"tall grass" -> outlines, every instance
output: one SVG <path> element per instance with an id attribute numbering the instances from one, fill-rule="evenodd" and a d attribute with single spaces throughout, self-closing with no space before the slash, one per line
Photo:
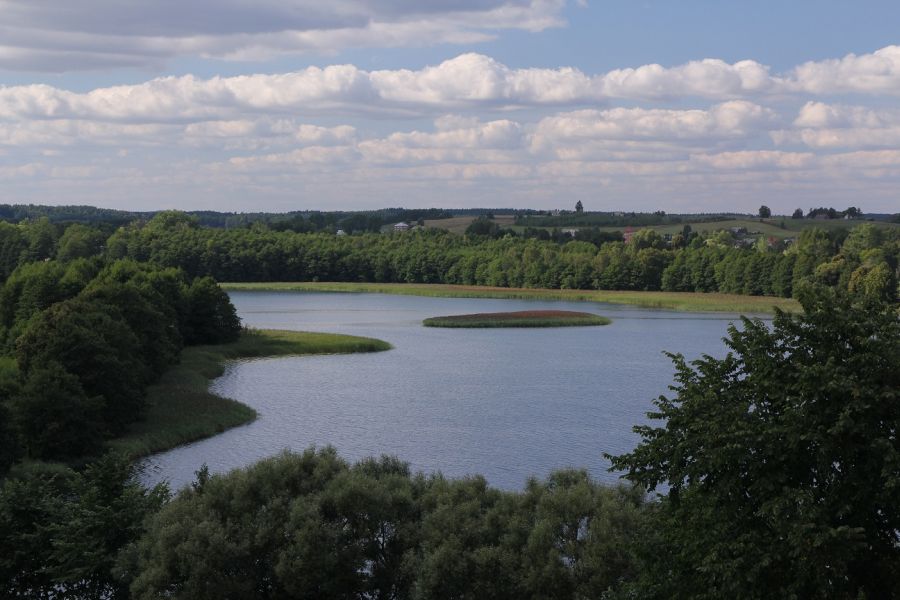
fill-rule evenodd
<path id="1" fill-rule="evenodd" d="M 800 312 L 800 305 L 796 300 L 785 298 L 713 293 L 642 291 L 572 290 L 517 288 L 508 288 L 438 284 L 368 283 L 344 282 L 261 282 L 257 283 L 226 283 L 221 286 L 230 291 L 287 291 L 381 293 L 435 297 L 450 297 L 584 301 L 631 305 L 643 307 L 698 312 L 773 313 L 776 307 L 788 312 Z"/>
<path id="2" fill-rule="evenodd" d="M 227 429 L 251 422 L 258 416 L 253 409 L 239 402 L 213 394 L 208 389 L 209 381 L 223 374 L 226 361 L 234 359 L 294 355 L 333 354 L 380 351 L 390 349 L 390 344 L 377 339 L 335 334 L 270 330 L 245 330 L 238 341 L 229 344 L 188 347 L 183 350 L 180 362 L 166 371 L 159 382 L 148 389 L 148 409 L 143 420 L 132 425 L 127 433 L 109 442 L 111 448 L 135 458 L 141 457 L 214 435 Z"/>

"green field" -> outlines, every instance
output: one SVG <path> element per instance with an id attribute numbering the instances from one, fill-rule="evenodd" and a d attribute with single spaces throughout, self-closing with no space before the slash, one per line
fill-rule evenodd
<path id="1" fill-rule="evenodd" d="M 692 222 L 647 226 L 632 227 L 631 230 L 651 229 L 663 235 L 681 233 L 685 224 L 689 224 L 694 232 L 701 233 L 708 233 L 735 228 L 745 228 L 750 236 L 757 236 L 761 235 L 778 239 L 793 238 L 798 237 L 803 230 L 814 227 L 827 230 L 842 229 L 850 229 L 864 223 L 870 223 L 877 227 L 882 228 L 900 227 L 900 224 L 878 221 L 852 220 L 835 219 L 831 220 L 801 219 L 793 219 L 786 217 L 777 216 L 767 219 L 738 218 L 720 221 L 708 222 Z M 624 231 L 629 228 L 623 226 L 601 226 L 596 229 L 609 232 Z M 569 225 L 561 229 L 576 229 L 589 226 Z M 513 229 L 520 233 L 526 228 L 516 225 Z M 549 230 L 554 228 L 543 228 Z"/>
<path id="2" fill-rule="evenodd" d="M 182 351 L 180 363 L 171 367 L 163 376 L 159 382 L 148 389 L 148 409 L 143 420 L 132 425 L 126 434 L 109 442 L 110 447 L 136 458 L 172 448 L 179 445 L 214 435 L 230 428 L 248 423 L 256 418 L 256 411 L 236 401 L 215 395 L 208 390 L 209 381 L 223 373 L 225 364 L 228 360 L 294 355 L 333 354 L 380 351 L 390 349 L 390 344 L 376 339 L 334 334 L 269 330 L 246 330 L 237 342 L 221 345 L 187 347 Z"/>
<path id="3" fill-rule="evenodd" d="M 482 313 L 435 317 L 425 319 L 422 324 L 429 327 L 460 328 L 534 328 L 606 325 L 610 323 L 610 319 L 591 313 L 568 311 L 540 310 L 542 311 L 529 311 Z"/>
<path id="4" fill-rule="evenodd" d="M 438 284 L 410 284 L 335 282 L 270 282 L 266 283 L 222 283 L 222 288 L 231 291 L 283 291 L 381 293 L 418 296 L 581 301 L 634 305 L 641 307 L 701 312 L 772 313 L 776 307 L 789 312 L 800 311 L 799 303 L 792 299 L 762 296 L 752 296 L 710 293 L 580 290 L 508 288 Z"/>
<path id="5" fill-rule="evenodd" d="M 475 216 L 462 216 L 446 219 L 424 220 L 425 227 L 430 228 L 443 229 L 454 233 L 463 234 L 468 227 L 476 218 Z M 515 215 L 498 215 L 491 220 L 504 228 L 510 228 L 514 225 L 515 219 Z"/>

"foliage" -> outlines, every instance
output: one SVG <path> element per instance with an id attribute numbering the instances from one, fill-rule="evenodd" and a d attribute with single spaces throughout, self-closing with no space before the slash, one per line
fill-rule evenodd
<path id="1" fill-rule="evenodd" d="M 117 308 L 107 304 L 83 299 L 71 299 L 53 305 L 33 318 L 16 344 L 18 360 L 24 377 L 30 377 L 33 371 L 47 367 L 52 363 L 57 363 L 77 377 L 87 397 L 101 397 L 103 423 L 111 431 L 121 431 L 126 424 L 140 415 L 143 405 L 143 388 L 150 379 L 149 369 L 141 360 L 139 341 Z"/>
<path id="2" fill-rule="evenodd" d="M 188 344 L 217 344 L 235 341 L 239 336 L 241 329 L 240 320 L 228 296 L 215 282 L 211 277 L 202 277 L 194 280 L 186 293 L 188 308 L 185 337 Z"/>
<path id="3" fill-rule="evenodd" d="M 4 597 L 55 598 L 63 588 L 67 599 L 121 598 L 126 596 L 127 578 L 113 568 L 119 554 L 142 534 L 145 517 L 158 510 L 169 495 L 163 485 L 147 491 L 133 480 L 131 463 L 121 457 L 108 454 L 78 473 L 67 469 L 32 468 L 7 479 L 0 488 L 0 549 L 0 592 Z"/>
<path id="4" fill-rule="evenodd" d="M 467 227 L 465 233 L 470 236 L 485 236 L 494 238 L 498 238 L 503 234 L 500 225 L 487 217 L 478 217 Z"/>
<path id="5" fill-rule="evenodd" d="M 16 429 L 23 440 L 24 451 L 29 458 L 45 460 L 63 459 L 72 456 L 83 456 L 92 454 L 97 451 L 105 428 L 102 419 L 103 397 L 87 397 L 78 378 L 69 372 L 58 363 L 51 361 L 30 371 L 20 391 L 11 397 L 10 408 L 15 420 Z"/>
<path id="6" fill-rule="evenodd" d="M 16 432 L 12 425 L 10 412 L 5 402 L 0 399 L 0 481 L 4 477 L 12 465 L 18 460 L 21 451 L 19 445 Z M 0 398 L 7 398 L 9 397 L 5 392 Z"/>
<path id="7" fill-rule="evenodd" d="M 0 429 L 0 473 L 17 457 L 73 461 L 98 451 L 106 438 L 120 432 L 143 415 L 146 388 L 177 360 L 183 341 L 210 343 L 233 340 L 241 328 L 228 296 L 208 277 L 190 282 L 182 271 L 125 260 L 103 264 L 99 257 L 81 258 L 65 262 L 49 260 L 24 264 L 16 268 L 0 289 L 0 340 L 12 367 L 0 369 L 1 414 L 5 417 Z M 160 214 L 156 226 L 192 226 L 180 213 Z"/>
<path id="8" fill-rule="evenodd" d="M 197 227 L 169 226 L 164 223 L 120 230 L 108 244 L 117 255 L 182 269 L 190 276 L 211 276 L 220 281 L 244 282 L 289 281 L 318 281 L 392 283 L 434 283 L 523 288 L 691 291 L 790 297 L 800 281 L 817 279 L 816 269 L 839 254 L 844 236 L 839 230 L 808 229 L 790 246 L 763 239 L 755 248 L 728 234 L 699 236 L 689 228 L 667 240 L 654 230 L 644 229 L 633 233 L 626 244 L 619 233 L 579 227 L 573 238 L 569 233 L 525 228 L 521 237 L 483 217 L 472 222 L 466 237 L 431 229 L 398 235 L 367 234 L 344 236 L 269 230 L 263 228 L 219 230 Z M 881 243 L 883 261 L 896 279 L 900 253 L 900 230 L 887 229 Z M 848 285 L 849 273 L 832 285 Z M 847 262 L 845 268 L 851 271 L 861 265 Z"/>
<path id="9" fill-rule="evenodd" d="M 891 288 L 900 268 L 900 232 L 895 228 L 883 228 L 882 255 L 855 262 L 838 260 L 847 230 L 841 222 L 822 230 L 802 228 L 801 240 L 766 238 L 773 228 L 759 224 L 762 233 L 715 233 L 714 226 L 707 224 L 700 235 L 684 223 L 685 216 L 667 215 L 662 211 L 646 215 L 565 211 L 557 217 L 520 210 L 517 231 L 502 228 L 479 210 L 465 237 L 430 228 L 402 236 L 378 235 L 383 223 L 447 217 L 446 211 L 389 209 L 354 213 L 290 213 L 286 215 L 160 212 L 143 222 L 150 214 L 131 216 L 136 219 L 109 236 L 112 221 L 65 225 L 40 207 L 23 207 L 38 217 L 12 225 L 0 222 L 0 274 L 9 278 L 15 269 L 56 255 L 61 261 L 131 259 L 140 263 L 181 269 L 188 278 L 211 276 L 220 281 L 348 281 L 450 284 L 561 289 L 652 290 L 713 292 L 790 297 L 800 281 L 818 281 L 848 288 L 852 271 L 864 266 L 856 284 L 872 289 L 881 284 L 885 296 L 897 296 Z M 85 282 L 74 274 L 66 289 L 48 288 L 52 302 L 72 297 Z M 664 225 L 666 238 L 647 228 L 629 234 L 629 243 L 610 226 Z M 691 220 L 695 225 L 721 222 L 720 231 L 727 227 L 726 215 L 692 215 Z M 811 215 L 861 217 L 859 209 L 851 207 L 844 211 L 813 209 Z M 182 333 L 186 331 L 187 308 L 176 308 Z M 10 343 L 20 332 L 11 330 L 6 318 L 6 343 Z M 577 241 L 593 245 L 589 252 L 573 251 Z M 76 216 L 83 207 L 60 207 Z M 356 235 L 334 236 L 338 227 Z M 89 212 L 84 212 L 86 222 L 93 222 Z M 871 272 L 868 282 L 860 281 Z"/>
<path id="10" fill-rule="evenodd" d="M 107 236 L 99 229 L 80 224 L 73 224 L 66 228 L 59 240 L 56 258 L 64 263 L 78 258 L 85 258 L 100 255 Z"/>
<path id="11" fill-rule="evenodd" d="M 628 534 L 641 522 L 641 491 L 598 486 L 582 471 L 561 471 L 543 482 L 532 480 L 523 494 L 490 489 L 481 478 L 454 481 L 411 474 L 407 465 L 393 458 L 367 459 L 350 467 L 330 449 L 274 457 L 224 476 L 213 475 L 184 490 L 154 517 L 135 551 L 122 557 L 122 571 L 135 574 L 131 590 L 134 598 L 231 598 L 551 598 L 596 597 L 636 573 Z"/>
<path id="12" fill-rule="evenodd" d="M 900 420 L 900 325 L 896 307 L 868 297 L 854 297 L 821 289 L 801 293 L 805 315 L 777 314 L 771 331 L 762 321 L 744 319 L 742 331 L 732 326 L 726 341 L 731 351 L 723 360 L 705 357 L 690 364 L 675 354 L 676 375 L 675 398 L 660 397 L 652 418 L 665 420 L 664 426 L 636 426 L 644 441 L 632 452 L 612 459 L 614 468 L 626 471 L 628 478 L 651 489 L 666 483 L 670 488 L 656 520 L 661 539 L 647 570 L 647 594 L 661 597 L 756 598 L 781 597 L 882 598 L 885 590 L 900 590 L 900 494 L 900 446 L 895 433 Z"/>

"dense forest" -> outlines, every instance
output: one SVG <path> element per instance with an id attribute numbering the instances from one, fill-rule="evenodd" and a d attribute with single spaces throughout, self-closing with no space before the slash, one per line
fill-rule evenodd
<path id="1" fill-rule="evenodd" d="M 261 223 L 280 230 L 290 230 L 302 232 L 327 231 L 333 233 L 339 228 L 349 231 L 366 231 L 377 232 L 385 225 L 401 221 L 417 222 L 426 219 L 441 219 L 453 217 L 453 213 L 439 208 L 417 209 L 388 208 L 368 211 L 295 211 L 284 213 L 243 213 L 208 211 L 192 211 L 188 213 L 199 225 L 219 228 L 246 227 L 255 223 Z M 161 211 L 138 212 L 82 206 L 10 205 L 0 203 L 0 220 L 12 223 L 17 223 L 45 218 L 51 222 L 65 225 L 75 223 L 98 225 L 121 225 L 138 220 L 149 220 Z M 491 209 L 473 209 L 474 214 L 494 213 Z M 457 213 L 470 211 L 453 211 Z"/>
<path id="2" fill-rule="evenodd" d="M 65 261 L 75 258 L 127 259 L 180 269 L 189 277 L 210 276 L 219 281 L 339 281 L 458 284 L 507 287 L 706 292 L 793 297 L 799 281 L 810 281 L 896 298 L 900 267 L 900 228 L 850 221 L 847 227 L 805 228 L 792 240 L 749 238 L 725 229 L 700 235 L 686 223 L 678 234 L 663 236 L 649 228 L 627 234 L 586 226 L 571 232 L 543 227 L 505 229 L 483 216 L 472 222 L 464 236 L 425 227 L 399 234 L 381 233 L 386 220 L 441 217 L 444 213 L 437 208 L 418 211 L 387 209 L 366 214 L 323 213 L 291 214 L 232 227 L 206 226 L 203 220 L 224 218 L 222 212 L 207 216 L 168 211 L 122 224 L 115 219 L 90 223 L 53 222 L 46 216 L 13 223 L 0 221 L 0 281 L 9 277 L 18 266 L 49 259 Z M 340 222 L 354 235 L 334 235 Z"/>
<path id="3" fill-rule="evenodd" d="M 261 223 L 228 229 L 205 227 L 191 214 L 167 212 L 128 223 L 55 223 L 45 216 L 0 226 L 0 596 L 29 598 L 772 598 L 896 598 L 900 592 L 900 441 L 900 326 L 896 303 L 900 235 L 865 223 L 848 230 L 807 228 L 795 243 L 739 247 L 729 232 L 699 235 L 687 228 L 668 241 L 650 229 L 636 232 L 627 240 L 530 237 L 495 231 L 462 235 L 426 229 L 402 233 L 345 235 L 302 233 Z M 238 472 L 211 476 L 199 465 L 195 484 L 174 494 L 163 485 L 147 490 L 136 483 L 128 459 L 106 452 L 106 442 L 143 415 L 146 388 L 174 363 L 184 345 L 224 343 L 240 335 L 240 321 L 217 281 L 317 280 L 653 290 L 657 289 L 794 296 L 802 302 L 803 314 L 778 314 L 772 324 L 746 319 L 728 332 L 729 355 L 688 363 L 676 355 L 673 395 L 656 400 L 655 425 L 636 428 L 643 441 L 630 453 L 609 458 L 628 483 L 616 488 L 600 486 L 582 471 L 560 471 L 515 493 L 492 489 L 480 477 L 458 480 L 414 473 L 399 459 L 384 457 L 349 465 L 328 448 L 275 457 Z"/>
<path id="4" fill-rule="evenodd" d="M 866 222 L 849 229 L 806 229 L 788 246 L 781 242 L 771 244 L 764 238 L 751 247 L 739 246 L 730 231 L 701 236 L 686 227 L 669 241 L 650 228 L 636 231 L 627 242 L 614 240 L 620 236 L 600 232 L 589 242 L 590 230 L 580 239 L 545 240 L 514 235 L 457 235 L 440 230 L 427 229 L 397 234 L 367 234 L 344 236 L 277 231 L 261 226 L 226 230 L 200 227 L 192 217 L 179 213 L 161 213 L 145 224 L 136 223 L 119 229 L 106 241 L 105 254 L 115 258 L 129 258 L 182 269 L 191 276 L 209 275 L 220 281 L 342 281 L 436 283 L 514 287 L 715 292 L 792 297 L 799 281 L 815 281 L 844 288 L 863 288 L 888 298 L 895 298 L 900 257 L 900 228 L 880 228 Z"/>

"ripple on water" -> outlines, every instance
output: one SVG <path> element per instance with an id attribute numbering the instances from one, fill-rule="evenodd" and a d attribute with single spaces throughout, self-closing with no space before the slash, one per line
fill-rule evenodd
<path id="1" fill-rule="evenodd" d="M 546 476 L 551 470 L 567 467 L 586 468 L 601 481 L 616 482 L 602 454 L 628 452 L 638 440 L 631 427 L 644 421 L 653 399 L 669 390 L 674 370 L 663 350 L 695 358 L 702 354 L 725 355 L 723 336 L 736 315 L 703 315 L 611 305 L 537 300 L 460 299 L 367 294 L 232 292 L 231 297 L 246 325 L 253 327 L 337 332 L 378 338 L 392 343 L 394 350 L 373 354 L 297 357 L 233 362 L 211 386 L 218 393 L 244 402 L 260 412 L 258 421 L 147 459 L 144 482 L 167 480 L 176 488 L 188 483 L 203 462 L 215 473 L 244 466 L 287 448 L 299 451 L 313 445 L 332 445 L 349 460 L 385 453 L 399 456 L 417 470 L 455 476 L 482 473 L 496 487 L 519 490 L 529 476 Z M 436 315 L 543 309 L 592 311 L 614 319 L 607 327 L 469 330 L 425 328 L 420 320 Z"/>

